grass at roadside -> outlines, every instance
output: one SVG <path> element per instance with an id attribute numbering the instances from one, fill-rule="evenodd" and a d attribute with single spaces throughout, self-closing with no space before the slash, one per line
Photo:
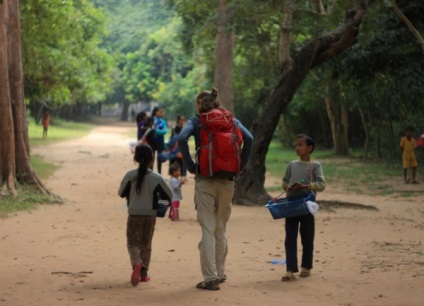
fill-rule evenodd
<path id="1" fill-rule="evenodd" d="M 393 187 L 397 185 L 391 181 L 395 180 L 401 180 L 402 174 L 402 169 L 399 163 L 391 163 L 384 161 L 367 160 L 359 158 L 360 152 L 353 152 L 350 157 L 338 157 L 333 154 L 331 150 L 324 150 L 316 149 L 311 156 L 313 160 L 318 160 L 322 164 L 327 184 L 340 184 L 342 188 L 345 188 L 347 192 L 372 194 L 377 195 L 391 195 L 395 194 L 400 197 L 411 196 L 411 194 Z M 298 159 L 293 149 L 285 147 L 280 142 L 274 142 L 270 145 L 266 161 L 266 167 L 270 175 L 277 177 L 283 177 L 287 165 L 290 161 Z M 270 192 L 281 190 L 281 186 L 272 186 L 266 189 Z"/>
<path id="2" fill-rule="evenodd" d="M 36 155 L 32 155 L 31 158 L 31 164 L 38 176 L 41 180 L 44 180 L 49 178 L 59 166 L 49 163 L 44 160 L 42 156 Z"/>
<path id="3" fill-rule="evenodd" d="M 18 191 L 17 197 L 13 197 L 12 195 L 4 196 L 1 197 L 0 214 L 0 218 L 4 218 L 15 212 L 25 210 L 31 210 L 36 208 L 38 204 L 56 203 L 60 203 L 60 201 L 42 193 L 36 189 L 34 185 L 26 184 L 28 185 L 20 185 Z"/>
<path id="4" fill-rule="evenodd" d="M 87 123 L 77 123 L 58 119 L 54 119 L 53 124 L 49 127 L 47 139 L 42 139 L 42 135 L 43 129 L 41 124 L 37 125 L 33 120 L 30 120 L 28 130 L 30 145 L 32 147 L 51 144 L 55 142 L 82 137 L 86 135 L 90 130 L 96 126 L 95 124 Z M 20 185 L 18 188 L 18 195 L 16 198 L 12 196 L 4 196 L 1 198 L 0 213 L 0 218 L 3 218 L 14 212 L 22 210 L 30 210 L 36 208 L 37 204 L 54 203 L 58 203 L 58 201 L 53 199 L 49 196 L 45 195 L 36 189 L 35 186 L 29 184 L 27 185 Z M 32 155 L 31 158 L 31 163 L 34 170 L 41 180 L 47 180 L 59 166 L 46 162 L 42 156 Z"/>
<path id="5" fill-rule="evenodd" d="M 41 124 L 36 124 L 32 118 L 29 122 L 28 130 L 30 145 L 32 147 L 49 144 L 60 141 L 82 137 L 86 135 L 90 130 L 96 126 L 95 124 L 91 123 L 81 123 L 63 120 L 54 118 L 52 121 L 52 123 L 49 127 L 48 131 L 48 135 L 46 139 L 42 139 L 43 132 L 43 128 Z"/>

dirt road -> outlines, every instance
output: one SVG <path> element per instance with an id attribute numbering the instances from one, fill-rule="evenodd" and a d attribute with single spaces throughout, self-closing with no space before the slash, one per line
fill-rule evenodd
<path id="1" fill-rule="evenodd" d="M 0 221 L 0 305 L 189 305 L 424 305 L 424 269 L 424 202 L 422 196 L 397 199 L 351 194 L 343 199 L 375 206 L 380 210 L 340 209 L 333 211 L 320 211 L 316 217 L 315 264 L 311 277 L 288 283 L 279 281 L 285 270 L 285 265 L 273 265 L 269 262 L 275 258 L 284 258 L 284 220 L 272 220 L 267 208 L 234 206 L 228 227 L 229 249 L 226 272 L 228 279 L 216 293 L 195 289 L 195 285 L 201 278 L 197 245 L 200 238 L 200 228 L 197 223 L 193 202 L 193 176 L 184 187 L 180 222 L 171 222 L 168 218 L 158 219 L 153 241 L 152 261 L 150 271 L 152 281 L 134 287 L 129 283 L 131 271 L 126 245 L 125 231 L 127 214 L 124 201 L 117 196 L 118 185 L 124 173 L 135 166 L 127 146 L 132 126 L 117 126 L 96 127 L 86 138 L 57 143 L 49 146 L 36 148 L 34 152 L 61 166 L 45 184 L 66 201 L 61 205 L 43 205 L 33 211 L 21 212 Z M 335 200 L 342 198 L 340 189 L 330 186 L 320 195 L 320 199 Z"/>

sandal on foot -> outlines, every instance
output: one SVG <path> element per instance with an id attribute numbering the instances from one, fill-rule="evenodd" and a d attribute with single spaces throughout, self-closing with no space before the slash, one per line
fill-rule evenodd
<path id="1" fill-rule="evenodd" d="M 140 263 L 136 263 L 134 266 L 133 271 L 131 277 L 131 283 L 134 287 L 137 286 L 140 280 L 140 273 L 142 268 L 142 264 Z"/>
<path id="2" fill-rule="evenodd" d="M 219 283 L 223 283 L 227 280 L 227 276 L 225 275 L 223 275 L 223 277 L 218 279 L 219 281 Z"/>
<path id="3" fill-rule="evenodd" d="M 293 272 L 287 272 L 286 275 L 284 275 L 281 279 L 281 281 L 288 282 L 294 281 L 295 280 L 295 276 L 294 276 Z"/>
<path id="4" fill-rule="evenodd" d="M 312 274 L 311 273 L 310 269 L 304 268 L 302 268 L 300 273 L 299 276 L 302 277 L 308 277 Z"/>
<path id="5" fill-rule="evenodd" d="M 197 284 L 196 287 L 197 289 L 212 290 L 220 290 L 219 284 L 219 280 L 213 280 L 211 281 L 207 281 L 209 282 L 204 281 Z"/>

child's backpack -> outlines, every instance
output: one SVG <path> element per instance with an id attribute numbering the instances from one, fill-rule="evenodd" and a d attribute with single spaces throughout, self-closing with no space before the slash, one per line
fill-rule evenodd
<path id="1" fill-rule="evenodd" d="M 199 133 L 200 141 L 200 145 L 197 151 L 197 159 L 199 166 L 198 172 L 202 176 L 208 177 L 231 178 L 239 174 L 241 163 L 241 156 L 242 132 L 236 125 L 234 117 L 229 111 L 221 108 L 215 108 L 208 112 L 200 114 L 200 129 Z"/>

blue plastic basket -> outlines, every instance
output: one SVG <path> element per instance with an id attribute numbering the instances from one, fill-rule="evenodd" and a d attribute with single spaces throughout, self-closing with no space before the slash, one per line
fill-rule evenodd
<path id="1" fill-rule="evenodd" d="M 305 198 L 294 200 L 289 200 L 286 198 L 282 198 L 275 200 L 271 200 L 267 202 L 266 206 L 269 210 L 271 214 L 274 219 L 278 219 L 291 217 L 295 217 L 309 214 L 310 212 L 306 204 L 307 201 L 315 199 L 312 193 Z"/>
<path id="2" fill-rule="evenodd" d="M 167 211 L 169 207 L 170 206 L 168 201 L 164 200 L 159 200 L 157 204 L 156 205 L 157 217 L 163 218 L 166 214 Z"/>

